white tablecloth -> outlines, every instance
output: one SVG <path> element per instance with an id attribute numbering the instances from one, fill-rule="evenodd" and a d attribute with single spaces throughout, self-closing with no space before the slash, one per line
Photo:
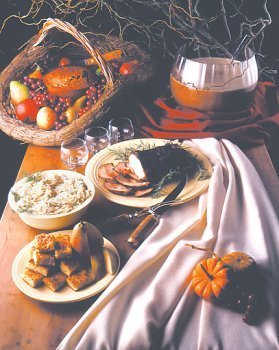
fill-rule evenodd
<path id="1" fill-rule="evenodd" d="M 279 232 L 278 217 L 274 211 L 260 178 L 250 162 L 238 147 L 226 140 L 220 142 L 214 139 L 203 139 L 190 142 L 192 146 L 197 147 L 209 157 L 214 166 L 214 170 L 207 193 L 189 202 L 167 211 L 160 220 L 160 224 L 143 244 L 139 247 L 113 282 L 85 314 L 64 339 L 58 348 L 59 350 L 86 349 L 103 350 L 177 349 L 186 350 L 268 350 L 279 349 L 279 344 L 276 326 L 279 316 L 278 309 L 279 291 Z M 259 326 L 249 326 L 243 322 L 240 314 L 202 300 L 194 294 L 190 284 L 190 275 L 195 265 L 209 254 L 186 247 L 184 243 L 189 243 L 202 247 L 210 247 L 221 256 L 232 251 L 243 251 L 253 256 L 261 268 L 265 270 L 268 293 L 269 314 Z"/>

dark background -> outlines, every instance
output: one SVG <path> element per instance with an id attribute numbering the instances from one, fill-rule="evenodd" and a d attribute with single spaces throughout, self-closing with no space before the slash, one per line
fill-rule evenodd
<path id="1" fill-rule="evenodd" d="M 0 157 L 1 161 L 0 170 L 0 215 L 5 205 L 8 191 L 14 181 L 27 146 L 16 140 L 11 139 L 0 130 Z M 8 21 L 0 35 L 0 71 L 8 65 L 12 58 L 16 56 L 18 52 L 18 48 L 28 40 L 32 36 L 37 33 L 39 27 L 25 25 L 21 23 L 15 17 Z M 279 60 L 279 43 L 278 39 L 279 31 L 279 0 L 268 0 L 267 6 L 272 18 L 272 23 L 265 31 L 265 38 L 262 49 L 262 53 L 267 55 L 267 61 L 273 68 L 277 68 Z M 8 15 L 16 15 L 18 8 L 24 9 L 24 6 L 29 5 L 31 1 L 1 0 L 0 26 Z M 132 100 L 130 100 L 130 105 L 122 99 L 118 106 L 115 106 L 119 113 L 124 110 L 127 116 Z M 259 0 L 250 1 L 248 12 L 254 12 Z M 44 18 L 52 15 L 51 10 L 47 8 L 41 16 Z"/>

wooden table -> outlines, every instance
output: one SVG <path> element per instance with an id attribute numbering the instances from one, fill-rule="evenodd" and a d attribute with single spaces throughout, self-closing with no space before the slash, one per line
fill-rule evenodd
<path id="1" fill-rule="evenodd" d="M 94 301 L 96 297 L 78 303 L 64 304 L 49 304 L 36 301 L 31 299 L 20 292 L 13 283 L 11 271 L 13 261 L 19 250 L 33 239 L 35 234 L 43 232 L 29 227 L 22 222 L 16 214 L 12 212 L 7 204 L 0 223 L 0 287 L 0 349 L 10 350 L 15 349 L 33 350 L 44 349 L 55 349 L 62 339 Z M 59 150 L 55 148 L 43 148 L 29 145 L 18 174 L 17 180 L 29 173 L 51 169 L 65 169 L 59 157 Z M 266 187 L 275 208 L 279 213 L 279 192 L 278 179 L 272 165 L 265 147 L 259 147 L 245 152 L 257 169 Z M 85 219 L 96 224 L 105 218 L 120 214 L 124 208 L 97 198 Z M 133 251 L 126 242 L 129 232 L 124 231 L 105 236 L 115 244 L 121 256 L 121 265 L 123 266 Z"/>

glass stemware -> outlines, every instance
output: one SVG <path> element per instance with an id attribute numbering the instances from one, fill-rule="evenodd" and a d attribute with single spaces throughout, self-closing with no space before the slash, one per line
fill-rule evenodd
<path id="1" fill-rule="evenodd" d="M 249 108 L 253 98 L 258 79 L 258 70 L 256 60 L 253 51 L 246 47 L 236 59 L 220 56 L 215 52 L 208 56 L 200 56 L 199 52 L 192 53 L 187 46 L 183 46 L 178 52 L 170 74 L 170 83 L 172 95 L 179 105 L 201 111 L 234 112 L 240 111 Z"/>
<path id="2" fill-rule="evenodd" d="M 73 171 L 76 167 L 80 167 L 86 164 L 87 161 L 89 156 L 89 152 L 84 140 L 79 138 L 73 138 L 73 139 L 66 141 L 64 141 L 61 145 L 60 152 L 61 160 Z"/>
<path id="3" fill-rule="evenodd" d="M 115 143 L 123 141 L 132 139 L 134 136 L 134 129 L 132 121 L 128 118 L 121 118 L 117 119 L 112 119 L 109 121 L 109 125 L 108 129 L 110 138 L 111 140 L 111 144 L 115 144 Z"/>
<path id="4" fill-rule="evenodd" d="M 95 154 L 101 150 L 109 146 L 110 144 L 110 139 L 107 128 L 102 127 L 91 127 L 85 131 L 85 141 L 90 153 Z"/>

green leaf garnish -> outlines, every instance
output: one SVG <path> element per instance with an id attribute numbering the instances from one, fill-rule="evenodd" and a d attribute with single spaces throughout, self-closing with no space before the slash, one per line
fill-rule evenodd
<path id="1" fill-rule="evenodd" d="M 17 202 L 21 199 L 20 195 L 16 192 L 13 192 L 12 190 L 12 194 L 14 197 L 15 202 Z"/>

